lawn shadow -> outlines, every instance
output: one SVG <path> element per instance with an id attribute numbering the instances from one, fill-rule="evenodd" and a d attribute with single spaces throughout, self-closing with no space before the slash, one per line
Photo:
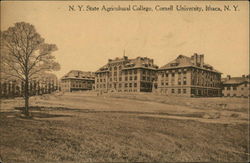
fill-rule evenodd
<path id="1" fill-rule="evenodd" d="M 66 110 L 71 110 L 73 109 L 58 107 L 52 107 L 36 106 L 30 106 L 29 111 L 30 111 L 30 115 L 29 117 L 25 117 L 22 112 L 23 112 L 24 108 L 25 107 L 15 107 L 14 110 L 16 110 L 20 111 L 19 113 L 14 111 L 12 112 L 8 112 L 8 114 L 11 114 L 16 116 L 16 117 L 32 119 L 35 118 L 49 118 L 66 117 L 72 117 L 72 115 L 64 114 L 58 114 L 52 113 L 49 111 Z"/>
<path id="2" fill-rule="evenodd" d="M 30 106 L 30 112 L 32 115 L 32 117 L 43 118 L 65 117 L 73 116 L 72 115 L 58 114 L 54 114 L 50 113 L 50 111 L 54 111 L 69 112 L 75 112 L 92 114 L 99 113 L 103 114 L 107 113 L 118 114 L 135 114 L 140 115 L 138 114 L 151 115 L 159 115 L 174 116 L 191 117 L 202 118 L 204 115 L 204 113 L 198 112 L 192 113 L 178 114 L 162 112 L 156 112 L 130 111 L 120 111 L 102 110 L 83 109 L 72 108 L 62 107 L 56 107 L 38 106 Z M 24 107 L 15 107 L 15 110 L 23 111 Z"/>

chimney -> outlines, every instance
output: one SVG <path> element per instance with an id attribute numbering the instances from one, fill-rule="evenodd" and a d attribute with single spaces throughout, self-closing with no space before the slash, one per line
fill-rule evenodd
<path id="1" fill-rule="evenodd" d="M 204 54 L 201 54 L 200 57 L 200 65 L 203 69 L 204 63 Z"/>
<path id="2" fill-rule="evenodd" d="M 197 53 L 193 53 L 195 54 L 191 57 L 195 66 L 197 66 L 197 62 L 198 54 Z"/>
<path id="3" fill-rule="evenodd" d="M 108 62 L 111 62 L 112 60 L 113 59 L 108 59 Z"/>
<path id="4" fill-rule="evenodd" d="M 227 75 L 227 80 L 230 80 L 231 78 L 231 76 L 229 75 Z"/>

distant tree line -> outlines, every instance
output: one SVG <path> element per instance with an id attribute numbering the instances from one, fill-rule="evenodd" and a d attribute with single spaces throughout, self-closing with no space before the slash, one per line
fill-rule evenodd
<path id="1" fill-rule="evenodd" d="M 6 81 L 0 82 L 0 98 L 10 98 L 19 97 L 23 97 L 25 89 L 25 83 L 24 81 L 10 80 L 8 81 Z M 49 94 L 56 91 L 60 89 L 59 86 L 58 82 L 54 80 L 50 81 L 39 81 L 33 80 L 35 81 L 30 81 L 28 85 L 29 87 L 29 95 L 32 96 L 45 94 Z"/>

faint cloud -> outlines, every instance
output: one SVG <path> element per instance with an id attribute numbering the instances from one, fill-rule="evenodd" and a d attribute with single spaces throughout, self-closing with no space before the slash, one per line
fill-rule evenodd
<path id="1" fill-rule="evenodd" d="M 185 45 L 186 44 L 188 43 L 185 41 L 182 42 L 175 45 L 177 46 L 174 47 L 181 47 Z"/>
<path id="2" fill-rule="evenodd" d="M 189 23 L 193 23 L 194 21 L 194 20 L 193 16 L 188 16 L 190 17 L 182 17 L 185 22 Z"/>
<path id="3" fill-rule="evenodd" d="M 163 36 L 161 39 L 161 40 L 165 41 L 163 40 L 167 40 L 173 38 L 173 36 L 174 36 L 172 32 L 167 33 L 169 34 Z"/>

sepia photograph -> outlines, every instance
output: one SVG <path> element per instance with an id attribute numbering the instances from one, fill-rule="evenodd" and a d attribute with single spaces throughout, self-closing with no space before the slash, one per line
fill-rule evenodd
<path id="1" fill-rule="evenodd" d="M 0 2 L 1 18 L 0 26 L 0 163 L 43 163 L 142 162 L 250 162 L 249 109 L 250 86 L 249 59 L 249 1 L 122 1 L 97 0 L 83 1 L 31 1 L 5 0 Z"/>

